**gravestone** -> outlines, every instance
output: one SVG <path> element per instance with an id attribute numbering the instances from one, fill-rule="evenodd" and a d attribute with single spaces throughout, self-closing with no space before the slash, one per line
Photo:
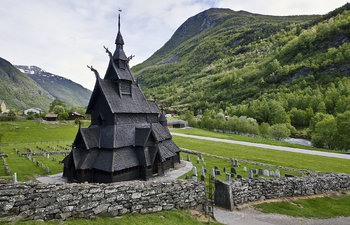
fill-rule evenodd
<path id="1" fill-rule="evenodd" d="M 39 161 L 36 161 L 36 166 L 39 166 L 40 165 Z"/>
<path id="2" fill-rule="evenodd" d="M 265 169 L 263 175 L 265 176 L 269 176 L 269 171 Z"/>
<path id="3" fill-rule="evenodd" d="M 216 166 L 214 166 L 215 171 L 216 170 L 218 170 L 220 169 Z"/>
<path id="4" fill-rule="evenodd" d="M 230 179 L 230 174 L 228 173 L 226 173 L 226 181 L 229 181 Z"/>
<path id="5" fill-rule="evenodd" d="M 201 168 L 201 181 L 204 181 L 205 179 L 205 171 L 203 170 L 205 170 L 202 166 Z"/>
<path id="6" fill-rule="evenodd" d="M 193 176 L 197 176 L 197 168 L 195 167 L 194 166 L 192 170 L 193 172 Z"/>
<path id="7" fill-rule="evenodd" d="M 198 181 L 197 176 L 192 176 L 192 180 L 194 181 Z"/>
<path id="8" fill-rule="evenodd" d="M 263 169 L 259 169 L 259 173 L 257 174 L 262 175 L 263 175 Z"/>
<path id="9" fill-rule="evenodd" d="M 13 182 L 16 183 L 17 183 L 17 173 L 14 173 L 13 176 Z"/>
<path id="10" fill-rule="evenodd" d="M 225 166 L 223 169 L 223 172 L 226 172 Z"/>
<path id="11" fill-rule="evenodd" d="M 246 173 L 247 169 L 245 166 L 243 169 Z"/>
<path id="12" fill-rule="evenodd" d="M 233 159 L 231 157 L 231 168 L 235 167 L 235 163 Z"/>
<path id="13" fill-rule="evenodd" d="M 280 178 L 280 172 L 277 168 L 275 171 L 275 176 L 278 178 Z"/>
<path id="14" fill-rule="evenodd" d="M 197 164 L 200 164 L 200 160 L 198 156 L 197 158 L 197 162 L 196 160 Z"/>
<path id="15" fill-rule="evenodd" d="M 231 173 L 231 178 L 234 178 L 235 177 L 235 173 Z"/>
<path id="16" fill-rule="evenodd" d="M 51 154 L 47 154 L 47 159 L 49 159 L 50 155 Z"/>
<path id="17" fill-rule="evenodd" d="M 252 171 L 254 175 L 257 175 L 258 174 L 257 169 L 253 169 Z"/>
<path id="18" fill-rule="evenodd" d="M 203 162 L 203 165 L 206 166 L 206 162 Z"/>
<path id="19" fill-rule="evenodd" d="M 238 159 L 237 161 L 235 158 L 234 163 L 235 161 L 235 167 L 239 167 Z"/>
<path id="20" fill-rule="evenodd" d="M 275 175 L 273 170 L 271 170 L 269 174 L 271 176 L 269 177 L 274 177 Z"/>
<path id="21" fill-rule="evenodd" d="M 215 170 L 215 174 L 217 175 L 221 175 L 221 174 L 220 170 Z"/>
<path id="22" fill-rule="evenodd" d="M 249 174 L 249 178 L 252 179 L 253 177 L 253 171 L 254 170 L 250 169 Z"/>
<path id="23" fill-rule="evenodd" d="M 46 169 L 47 174 L 48 173 L 50 173 L 50 170 L 48 166 Z"/>
<path id="24" fill-rule="evenodd" d="M 205 167 L 204 169 L 204 173 L 207 173 L 207 169 Z"/>
<path id="25" fill-rule="evenodd" d="M 231 168 L 231 173 L 235 173 L 236 174 L 237 173 L 234 167 Z"/>
<path id="26" fill-rule="evenodd" d="M 187 154 L 187 161 L 190 161 L 190 156 L 191 155 Z"/>
<path id="27" fill-rule="evenodd" d="M 190 179 L 188 174 L 187 176 L 186 174 L 186 178 L 184 179 L 189 180 Z"/>
<path id="28" fill-rule="evenodd" d="M 215 178 L 215 170 L 213 168 L 211 171 L 211 175 L 210 173 L 212 179 Z"/>
<path id="29" fill-rule="evenodd" d="M 237 179 L 241 179 L 243 177 L 241 175 L 237 175 Z"/>

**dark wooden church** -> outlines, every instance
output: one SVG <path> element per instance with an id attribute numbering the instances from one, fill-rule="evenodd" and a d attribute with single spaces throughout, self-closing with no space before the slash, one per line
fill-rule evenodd
<path id="1" fill-rule="evenodd" d="M 133 77 L 128 64 L 130 58 L 126 57 L 123 48 L 124 42 L 120 30 L 120 15 L 119 15 L 117 36 L 115 41 L 116 49 L 113 56 L 106 47 L 110 60 L 104 79 L 102 79 L 94 68 L 90 67 L 96 77 L 96 82 L 86 113 L 91 115 L 91 124 L 89 128 L 79 128 L 70 154 L 63 160 L 64 166 L 63 176 L 68 178 L 70 182 L 87 182 L 105 183 L 139 179 L 146 180 L 151 177 L 164 174 L 164 171 L 173 168 L 175 164 L 180 162 L 179 154 L 180 150 L 172 140 L 172 137 L 167 127 L 167 121 L 155 102 L 146 100 L 138 84 Z"/>

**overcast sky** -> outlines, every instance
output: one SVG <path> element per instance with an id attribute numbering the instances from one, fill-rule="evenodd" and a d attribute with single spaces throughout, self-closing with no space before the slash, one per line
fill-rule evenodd
<path id="1" fill-rule="evenodd" d="M 47 71 L 70 79 L 90 89 L 94 87 L 95 79 L 93 73 L 88 70 L 86 65 L 93 65 L 100 73 L 104 74 L 109 60 L 104 50 L 103 45 L 114 51 L 115 47 L 114 42 L 117 30 L 117 9 L 122 8 L 121 21 L 121 29 L 125 44 L 124 49 L 127 55 L 137 56 L 131 60 L 130 65 L 135 65 L 144 61 L 163 45 L 186 19 L 208 8 L 229 8 L 236 11 L 243 10 L 256 13 L 272 15 L 287 15 L 324 14 L 345 4 L 348 0 L 214 0 L 83 0 L 0 0 L 0 56 L 13 64 L 26 65 L 35 65 Z"/>

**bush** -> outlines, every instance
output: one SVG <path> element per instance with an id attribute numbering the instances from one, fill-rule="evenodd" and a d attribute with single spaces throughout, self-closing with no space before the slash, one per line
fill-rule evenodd
<path id="1" fill-rule="evenodd" d="M 268 130 L 268 131 L 272 137 L 278 140 L 283 140 L 281 139 L 287 138 L 292 134 L 286 125 L 287 124 L 274 124 L 276 125 L 272 125 Z"/>

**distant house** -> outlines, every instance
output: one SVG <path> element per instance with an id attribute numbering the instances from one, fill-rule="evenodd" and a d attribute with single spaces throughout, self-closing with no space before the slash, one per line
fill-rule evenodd
<path id="1" fill-rule="evenodd" d="M 186 127 L 188 126 L 188 122 L 183 120 L 167 120 L 167 127 L 170 128 L 181 128 Z"/>
<path id="2" fill-rule="evenodd" d="M 0 99 L 0 103 L 1 113 L 8 113 L 9 111 L 6 107 L 5 101 L 1 100 Z"/>
<path id="3" fill-rule="evenodd" d="M 24 109 L 24 114 L 27 115 L 28 115 L 28 113 L 32 112 L 34 114 L 39 114 L 43 111 L 39 108 L 30 108 L 25 110 Z"/>
<path id="4" fill-rule="evenodd" d="M 49 121 L 56 121 L 58 116 L 57 114 L 47 114 L 46 116 L 46 120 Z"/>
<path id="5" fill-rule="evenodd" d="M 70 112 L 68 113 L 69 117 L 68 115 L 68 120 L 74 120 L 78 118 L 84 118 L 84 116 L 76 112 Z"/>

